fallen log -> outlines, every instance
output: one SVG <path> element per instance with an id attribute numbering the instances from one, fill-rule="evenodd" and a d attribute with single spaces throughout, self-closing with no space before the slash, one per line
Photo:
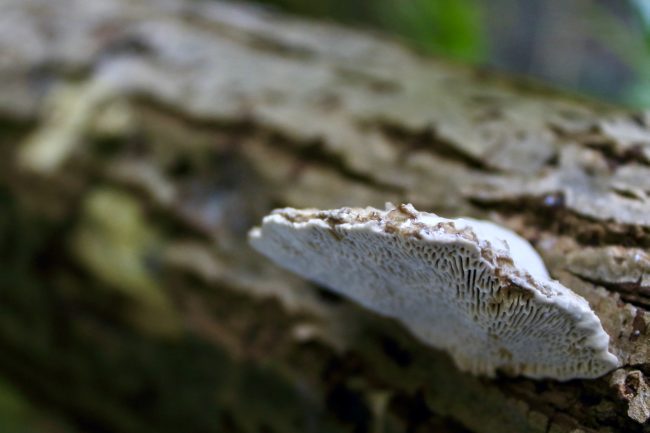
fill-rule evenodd
<path id="1" fill-rule="evenodd" d="M 31 401 L 70 429 L 126 432 L 163 431 L 405 431 L 540 432 L 643 431 L 650 414 L 648 315 L 650 303 L 650 120 L 648 116 L 420 55 L 379 35 L 279 15 L 253 7 L 212 1 L 154 0 L 7 0 L 0 7 L 0 205 L 1 211 L 0 374 Z M 400 326 L 276 267 L 249 247 L 245 236 L 273 207 L 328 208 L 403 202 L 446 217 L 466 216 L 490 220 L 516 232 L 533 244 L 554 278 L 586 299 L 599 318 L 622 367 L 598 379 L 562 381 L 524 379 L 501 374 L 491 380 L 459 372 L 446 354 L 424 346 Z"/>

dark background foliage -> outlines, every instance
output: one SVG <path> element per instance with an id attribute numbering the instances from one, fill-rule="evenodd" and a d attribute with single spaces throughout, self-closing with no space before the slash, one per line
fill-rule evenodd
<path id="1" fill-rule="evenodd" d="M 287 11 L 340 21 L 353 25 L 377 28 L 396 34 L 423 51 L 539 79 L 558 87 L 618 103 L 638 107 L 650 107 L 650 2 L 643 0 L 618 1 L 614 0 L 553 0 L 547 1 L 523 0 L 314 0 L 307 2 L 300 0 L 262 0 L 267 4 Z"/>

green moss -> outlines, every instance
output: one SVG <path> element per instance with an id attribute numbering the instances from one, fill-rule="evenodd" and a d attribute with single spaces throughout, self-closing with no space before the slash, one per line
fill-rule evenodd
<path id="1" fill-rule="evenodd" d="M 132 300 L 136 305 L 129 310 L 129 318 L 143 329 L 163 334 L 176 334 L 180 332 L 178 315 L 171 301 L 164 291 L 163 285 L 156 272 L 156 263 L 160 261 L 163 243 L 162 236 L 155 227 L 147 218 L 141 204 L 134 196 L 116 189 L 106 188 L 98 188 L 88 193 L 84 199 L 82 215 L 73 235 L 72 246 L 77 259 L 95 278 Z"/>
<path id="2" fill-rule="evenodd" d="M 135 331 L 116 318 L 123 303 L 116 302 L 107 286 L 114 281 L 109 278 L 96 278 L 92 268 L 80 269 L 66 255 L 64 245 L 72 230 L 78 233 L 79 227 L 53 224 L 38 217 L 20 213 L 9 195 L 0 189 L 0 258 L 3 264 L 0 277 L 0 377 L 8 377 L 25 395 L 21 397 L 0 381 L 0 431 L 11 433 L 32 433 L 32 430 L 20 430 L 24 418 L 36 419 L 40 414 L 39 408 L 45 408 L 81 431 L 132 433 L 223 432 L 325 432 L 338 430 L 335 423 L 305 385 L 281 373 L 270 364 L 260 365 L 233 359 L 217 346 L 188 334 L 179 334 L 173 340 Z M 91 198 L 86 218 L 94 215 L 100 219 L 84 221 L 112 240 L 103 239 L 105 248 L 117 248 L 117 239 L 128 234 L 141 239 L 133 244 L 140 247 L 155 237 L 143 227 L 142 213 L 132 200 L 116 192 L 103 190 Z M 111 210 L 119 210 L 118 217 L 106 221 L 99 215 L 109 202 Z M 11 418 L 16 430 L 7 429 Z"/>
<path id="3" fill-rule="evenodd" d="M 4 379 L 0 377 L 0 430 L 9 433 L 35 433 L 38 431 L 33 420 L 34 414 L 32 408 L 19 392 L 8 383 Z"/>

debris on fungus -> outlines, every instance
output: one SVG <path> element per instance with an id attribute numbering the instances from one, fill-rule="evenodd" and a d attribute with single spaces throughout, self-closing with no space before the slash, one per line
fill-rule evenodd
<path id="1" fill-rule="evenodd" d="M 459 369 L 493 377 L 497 369 L 509 374 L 563 380 L 598 377 L 614 369 L 620 361 L 608 351 L 609 339 L 598 318 L 584 299 L 550 278 L 540 257 L 526 241 L 514 233 L 493 223 L 466 218 L 448 219 L 415 210 L 411 205 L 388 206 L 385 211 L 369 208 L 343 208 L 335 210 L 314 210 L 279 209 L 264 218 L 262 226 L 250 231 L 250 241 L 253 247 L 281 266 L 350 298 L 378 313 L 397 319 L 424 343 L 448 351 Z"/>

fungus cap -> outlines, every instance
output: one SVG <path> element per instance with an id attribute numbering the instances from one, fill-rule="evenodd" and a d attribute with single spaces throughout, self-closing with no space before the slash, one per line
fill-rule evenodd
<path id="1" fill-rule="evenodd" d="M 609 337 L 586 301 L 556 281 L 550 280 L 542 260 L 528 243 L 513 232 L 489 222 L 467 219 L 446 219 L 433 214 L 416 211 L 411 205 L 388 206 L 385 211 L 369 208 L 345 208 L 324 211 L 314 210 L 279 209 L 263 219 L 262 227 L 251 230 L 250 241 L 253 247 L 281 266 L 350 298 L 378 313 L 397 319 L 424 343 L 448 351 L 459 369 L 493 377 L 497 368 L 509 374 L 562 380 L 599 377 L 618 366 L 618 359 L 608 351 Z"/>

